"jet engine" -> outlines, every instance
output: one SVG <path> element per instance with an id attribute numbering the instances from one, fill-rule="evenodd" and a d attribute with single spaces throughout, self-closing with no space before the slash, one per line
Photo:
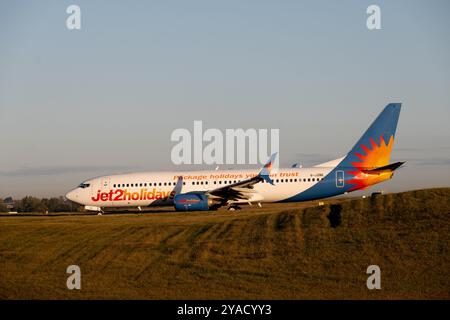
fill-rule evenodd
<path id="1" fill-rule="evenodd" d="M 217 202 L 207 195 L 202 193 L 186 193 L 182 194 L 178 194 L 174 196 L 174 206 L 177 211 L 205 211 L 217 208 Z"/>

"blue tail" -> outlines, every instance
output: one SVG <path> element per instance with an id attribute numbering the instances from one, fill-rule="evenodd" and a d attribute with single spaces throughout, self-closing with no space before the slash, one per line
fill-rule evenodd
<path id="1" fill-rule="evenodd" d="M 401 107 L 401 103 L 392 103 L 387 105 L 342 161 L 321 180 L 308 189 L 294 196 L 282 201 L 282 202 L 311 200 L 329 197 L 360 189 L 364 189 L 369 186 L 389 179 L 392 175 L 388 173 L 384 175 L 375 174 L 371 175 L 366 173 L 377 168 L 387 168 L 390 158 Z"/>
<path id="2" fill-rule="evenodd" d="M 383 166 L 388 164 L 390 156 L 390 151 L 394 140 L 401 107 L 401 103 L 389 103 L 384 109 L 358 141 L 350 151 L 342 162 L 337 166 L 342 167 L 352 167 L 352 164 L 356 162 L 361 162 L 362 158 L 368 155 L 376 149 L 385 146 L 389 146 L 389 152 L 379 152 L 371 158 L 367 166 Z"/>

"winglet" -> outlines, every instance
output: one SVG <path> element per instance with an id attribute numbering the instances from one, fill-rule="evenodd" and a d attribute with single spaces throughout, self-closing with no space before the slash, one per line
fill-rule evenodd
<path id="1" fill-rule="evenodd" d="M 274 162 L 278 153 L 277 152 L 273 154 L 272 154 L 269 160 L 263 167 L 260 172 L 258 176 L 259 176 L 265 180 L 267 182 L 273 185 L 274 185 L 273 181 L 270 177 L 270 173 L 272 169 L 273 165 Z"/>

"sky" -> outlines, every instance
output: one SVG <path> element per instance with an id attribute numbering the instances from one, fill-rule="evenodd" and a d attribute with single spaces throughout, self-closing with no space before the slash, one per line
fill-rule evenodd
<path id="1" fill-rule="evenodd" d="M 254 0 L 200 1 L 40 1 L 0 1 L 0 197 L 32 195 L 42 197 L 62 195 L 85 179 L 95 176 L 133 171 L 211 169 L 216 166 L 176 165 L 171 161 L 171 151 L 175 144 L 170 138 L 175 128 L 193 130 L 193 120 L 202 120 L 204 128 L 243 128 L 280 129 L 280 161 L 282 166 L 298 163 L 309 166 L 345 155 L 382 109 L 390 102 L 402 102 L 402 109 L 391 161 L 406 161 L 406 166 L 397 172 L 394 179 L 375 188 L 390 192 L 450 185 L 450 34 L 450 1 L 366 1 L 362 0 L 326 1 L 258 1 Z M 366 9 L 372 3 L 381 7 L 381 30 L 368 30 Z M 68 30 L 66 7 L 76 3 L 81 9 L 81 30 Z"/>

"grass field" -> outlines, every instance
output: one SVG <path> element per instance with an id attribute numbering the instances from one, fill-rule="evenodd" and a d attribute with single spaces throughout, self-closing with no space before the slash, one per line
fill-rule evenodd
<path id="1" fill-rule="evenodd" d="M 372 199 L 340 200 L 327 201 L 323 207 L 314 203 L 266 205 L 262 208 L 252 207 L 233 212 L 222 210 L 211 212 L 177 213 L 161 210 L 152 213 L 140 214 L 29 216 L 0 216 L 0 299 L 382 299 L 420 299 L 450 299 L 450 188 L 425 190 L 379 196 Z M 67 290 L 66 285 L 66 268 L 73 263 L 81 267 L 81 290 Z M 381 267 L 381 290 L 368 290 L 366 268 L 373 263 Z"/>

